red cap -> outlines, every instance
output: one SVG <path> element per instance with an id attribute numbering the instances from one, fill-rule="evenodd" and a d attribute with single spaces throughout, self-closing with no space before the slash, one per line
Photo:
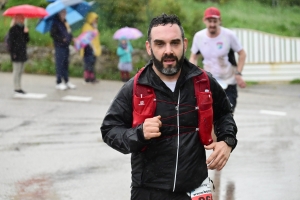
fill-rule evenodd
<path id="1" fill-rule="evenodd" d="M 204 13 L 204 17 L 205 19 L 210 18 L 219 18 L 221 17 L 221 13 L 220 12 L 217 8 L 213 7 L 210 7 L 206 9 Z"/>

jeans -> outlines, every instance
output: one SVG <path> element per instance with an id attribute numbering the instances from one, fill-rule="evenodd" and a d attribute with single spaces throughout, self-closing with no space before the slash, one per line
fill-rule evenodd
<path id="1" fill-rule="evenodd" d="M 56 83 L 59 84 L 62 82 L 62 78 L 66 84 L 68 81 L 68 74 L 69 56 L 69 47 L 55 47 L 55 53 L 56 71 L 56 76 L 57 78 Z"/>

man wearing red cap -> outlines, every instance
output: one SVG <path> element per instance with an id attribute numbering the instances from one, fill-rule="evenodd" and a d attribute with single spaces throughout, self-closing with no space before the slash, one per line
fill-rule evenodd
<path id="1" fill-rule="evenodd" d="M 204 15 L 203 21 L 207 28 L 196 33 L 193 40 L 191 51 L 190 62 L 196 65 L 200 54 L 203 58 L 203 65 L 205 70 L 211 73 L 218 82 L 224 89 L 232 105 L 232 109 L 234 110 L 236 105 L 237 96 L 237 85 L 242 88 L 246 88 L 246 84 L 242 77 L 242 72 L 246 57 L 246 54 L 241 45 L 235 34 L 230 30 L 221 26 L 221 16 L 220 11 L 214 7 L 210 7 L 205 10 Z M 237 66 L 232 67 L 236 65 L 234 57 L 234 52 L 237 52 L 239 56 Z M 230 59 L 233 58 L 233 61 Z"/>

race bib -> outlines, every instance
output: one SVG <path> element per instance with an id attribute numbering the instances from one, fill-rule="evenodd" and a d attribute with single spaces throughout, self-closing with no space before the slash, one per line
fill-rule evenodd
<path id="1" fill-rule="evenodd" d="M 209 178 L 207 177 L 202 183 L 199 187 L 192 191 L 191 190 L 190 196 L 192 200 L 213 200 L 212 196 L 212 192 L 211 190 Z"/>

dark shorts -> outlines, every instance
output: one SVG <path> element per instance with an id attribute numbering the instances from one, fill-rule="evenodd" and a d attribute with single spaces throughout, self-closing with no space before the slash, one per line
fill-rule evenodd
<path id="1" fill-rule="evenodd" d="M 191 198 L 185 193 L 178 193 L 170 192 L 163 190 L 148 188 L 132 188 L 131 191 L 131 200 L 191 200 Z"/>
<path id="2" fill-rule="evenodd" d="M 237 99 L 238 95 L 237 90 L 237 85 L 228 85 L 228 86 L 225 90 L 225 92 L 227 95 L 232 106 L 233 111 L 234 111 L 237 103 Z"/>

